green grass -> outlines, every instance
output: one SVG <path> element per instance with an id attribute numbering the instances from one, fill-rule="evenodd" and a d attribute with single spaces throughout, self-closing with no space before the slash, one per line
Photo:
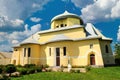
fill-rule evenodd
<path id="1" fill-rule="evenodd" d="M 21 77 L 15 78 L 10 79 L 13 80 L 120 80 L 120 67 L 107 67 L 105 68 L 94 68 L 89 71 L 90 72 L 84 73 L 71 73 L 57 72 L 43 72 L 34 74 L 26 75 L 25 75 Z"/>

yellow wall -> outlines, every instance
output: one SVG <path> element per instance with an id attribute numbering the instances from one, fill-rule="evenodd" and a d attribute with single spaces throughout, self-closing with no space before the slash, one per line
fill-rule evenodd
<path id="1" fill-rule="evenodd" d="M 41 65 L 48 64 L 50 66 L 56 66 L 56 54 L 55 50 L 56 48 L 60 48 L 60 66 L 63 65 L 63 66 L 67 66 L 68 64 L 68 60 L 70 57 L 70 62 L 72 66 L 85 66 L 90 65 L 90 54 L 94 54 L 95 56 L 95 64 L 98 66 L 104 66 L 104 64 L 108 63 L 108 59 L 109 60 L 109 64 L 113 64 L 114 62 L 114 58 L 113 60 L 111 49 L 110 49 L 109 50 L 110 53 L 109 54 L 108 54 L 104 53 L 105 49 L 104 51 L 104 46 L 105 44 L 109 45 L 109 48 L 110 48 L 110 43 L 109 41 L 99 41 L 99 39 L 93 39 L 89 40 L 75 41 L 65 41 L 53 42 L 42 45 L 41 46 L 36 44 L 27 44 L 20 46 L 22 47 L 17 49 L 22 51 L 18 51 L 18 53 L 14 52 L 13 54 L 15 54 L 12 56 L 16 58 L 16 66 L 19 62 L 19 58 L 18 56 L 20 53 L 20 63 L 21 65 L 28 64 L 28 63 L 31 64 Z M 31 56 L 28 60 L 28 57 L 23 57 L 23 48 L 31 48 Z M 63 47 L 66 47 L 66 52 L 67 50 L 66 54 L 68 55 L 64 56 L 63 53 Z M 49 53 L 49 52 L 49 48 L 51 48 L 51 57 Z M 93 46 L 90 50 L 90 44 L 93 44 Z M 108 56 L 104 57 L 106 55 L 104 54 L 108 55 Z M 109 55 L 110 54 L 111 54 L 111 56 L 110 58 Z"/>
<path id="2" fill-rule="evenodd" d="M 59 25 L 63 24 L 65 28 L 66 27 L 67 27 L 75 25 L 80 25 L 80 19 L 76 18 L 64 18 L 66 19 L 56 20 L 51 23 L 51 29 L 60 28 L 62 27 Z M 67 26 L 65 26 L 66 23 Z M 58 26 L 60 27 L 55 27 Z"/>
<path id="3" fill-rule="evenodd" d="M 26 49 L 26 55 L 25 58 L 23 54 L 21 57 L 22 59 L 21 63 L 24 64 L 40 64 L 40 59 L 39 61 L 40 53 L 40 45 L 36 44 L 26 44 L 22 45 L 23 50 L 25 47 Z M 31 55 L 30 53 L 31 56 L 30 57 L 26 56 L 28 55 L 28 48 L 31 48 Z"/>
<path id="4" fill-rule="evenodd" d="M 19 48 L 14 48 L 14 50 L 17 49 L 17 51 L 14 51 L 13 56 L 12 54 L 12 59 L 11 63 L 14 64 L 18 65 L 19 64 L 23 65 L 26 64 L 40 64 L 40 58 L 39 60 L 40 56 L 40 45 L 34 44 L 25 44 L 23 45 Z M 31 57 L 28 58 L 27 56 L 28 54 L 28 48 L 31 48 Z M 24 57 L 24 48 L 26 48 L 26 57 Z M 14 63 L 14 60 L 16 60 L 16 63 Z"/>
<path id="5" fill-rule="evenodd" d="M 85 38 L 85 34 L 86 35 L 82 26 L 81 28 L 79 28 L 67 30 L 60 31 L 47 33 L 40 34 L 40 37 L 39 42 L 41 43 L 45 43 L 56 36 L 56 35 L 63 34 L 69 38 L 73 39 L 84 38 Z"/>
<path id="6" fill-rule="evenodd" d="M 20 54 L 22 54 L 22 48 L 20 47 L 16 47 L 16 49 L 15 47 L 12 55 L 11 64 L 15 64 L 16 65 L 20 64 Z"/>
<path id="7" fill-rule="evenodd" d="M 56 58 L 55 53 L 56 55 L 55 50 L 55 48 L 58 48 L 56 47 L 60 48 L 60 65 L 67 66 L 68 64 L 68 59 L 70 56 L 70 60 L 72 61 L 70 61 L 72 65 L 80 66 L 84 66 L 89 65 L 89 61 L 88 58 L 89 54 L 94 53 L 96 56 L 96 65 L 101 66 L 103 66 L 103 62 L 100 48 L 99 42 L 96 38 L 95 40 L 91 40 L 87 41 L 88 40 L 84 41 L 78 41 L 74 42 L 70 41 L 65 41 L 59 42 L 49 43 L 42 46 L 41 51 L 42 51 L 41 54 L 42 54 L 41 56 L 43 59 L 43 63 L 42 61 L 40 62 L 44 64 L 45 63 L 44 60 L 45 60 L 47 64 L 51 66 L 55 66 L 56 64 L 55 60 Z M 63 47 L 66 47 L 67 51 L 67 55 L 65 56 L 63 56 Z M 49 48 L 51 48 L 52 54 L 53 55 L 49 56 Z M 91 42 L 93 44 L 93 48 L 91 50 L 90 47 Z M 47 55 L 44 55 L 45 54 Z"/>

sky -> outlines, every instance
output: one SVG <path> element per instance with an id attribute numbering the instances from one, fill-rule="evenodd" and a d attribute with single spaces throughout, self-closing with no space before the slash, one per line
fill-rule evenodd
<path id="1" fill-rule="evenodd" d="M 50 29 L 50 22 L 53 17 L 59 14 L 63 13 L 67 10 L 68 12 L 76 14 L 80 16 L 83 20 L 85 24 L 87 23 L 91 23 L 98 29 L 107 37 L 109 37 L 113 39 L 112 46 L 111 44 L 112 48 L 116 42 L 120 42 L 120 13 L 120 0 L 0 0 L 0 51 L 10 51 L 12 50 L 12 46 L 19 43 L 31 35 L 39 31 Z"/>

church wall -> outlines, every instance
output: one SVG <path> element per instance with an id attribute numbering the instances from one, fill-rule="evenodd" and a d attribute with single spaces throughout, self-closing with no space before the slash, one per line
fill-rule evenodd
<path id="1" fill-rule="evenodd" d="M 96 65 L 101 66 L 103 66 L 103 63 L 101 53 L 99 42 L 97 39 L 93 39 L 95 40 L 76 41 L 74 42 L 70 41 L 66 41 L 56 42 L 46 44 L 41 47 L 41 51 L 43 51 L 39 53 L 43 54 L 47 54 L 45 56 L 41 56 L 43 62 L 40 62 L 44 64 L 44 60 L 47 62 L 45 63 L 51 66 L 56 66 L 56 54 L 55 50 L 56 48 L 60 48 L 60 66 L 63 65 L 63 66 L 67 66 L 68 65 L 68 61 L 70 58 L 70 63 L 74 66 L 84 66 L 89 65 L 89 62 L 88 57 L 90 53 L 91 55 L 92 50 L 96 56 Z M 66 56 L 63 55 L 63 47 L 66 47 Z M 93 44 L 93 48 L 91 50 L 90 48 L 90 44 Z M 49 48 L 51 48 L 51 57 L 49 54 Z"/>
<path id="2" fill-rule="evenodd" d="M 66 19 L 56 20 L 51 23 L 51 29 L 60 28 L 61 28 L 61 24 L 63 24 L 64 27 L 68 27 L 71 26 L 76 25 L 80 25 L 80 20 L 76 18 L 64 18 Z M 65 25 L 66 25 L 67 26 L 65 26 Z"/>
<path id="3" fill-rule="evenodd" d="M 111 42 L 109 41 L 101 40 L 100 42 L 101 48 L 103 59 L 105 65 L 114 64 L 115 64 L 113 55 L 112 51 L 110 43 L 111 45 Z M 106 47 L 105 49 L 106 44 L 108 47 L 108 52 L 106 52 Z"/>
<path id="4" fill-rule="evenodd" d="M 21 62 L 23 65 L 26 64 L 34 64 L 39 65 L 40 63 L 40 45 L 38 44 L 24 44 L 26 45 L 22 45 L 22 52 L 23 50 L 21 57 Z M 30 53 L 30 57 L 28 57 L 28 48 L 32 49 L 31 50 Z M 26 48 L 26 56 L 24 56 L 24 48 Z"/>
<path id="5" fill-rule="evenodd" d="M 14 47 L 14 50 L 12 55 L 11 64 L 15 64 L 16 65 L 20 64 L 20 56 L 22 53 L 22 48 L 20 47 Z"/>
<path id="6" fill-rule="evenodd" d="M 22 45 L 22 46 L 18 48 L 14 48 L 14 51 L 12 57 L 11 63 L 17 65 L 22 64 L 20 65 L 29 64 L 34 64 L 39 65 L 40 63 L 40 45 L 34 44 L 24 44 L 26 45 Z M 31 48 L 30 55 L 30 57 L 28 57 L 28 48 Z M 24 48 L 26 48 L 26 56 L 24 56 Z M 16 50 L 18 51 L 15 51 Z"/>
<path id="7" fill-rule="evenodd" d="M 75 29 L 65 30 L 57 32 L 53 32 L 49 33 L 40 34 L 40 38 L 39 41 L 40 43 L 44 43 L 48 41 L 52 38 L 56 36 L 56 35 L 63 34 L 68 37 L 72 39 L 85 38 L 85 36 L 86 36 L 83 28 L 77 28 Z"/>

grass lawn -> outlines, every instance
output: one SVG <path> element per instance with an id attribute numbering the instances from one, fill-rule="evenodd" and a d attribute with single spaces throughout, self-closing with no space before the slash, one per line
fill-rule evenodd
<path id="1" fill-rule="evenodd" d="M 85 73 L 72 73 L 58 72 L 44 72 L 27 75 L 25 75 L 21 77 L 15 78 L 11 78 L 11 80 L 120 80 L 120 67 L 108 67 L 104 68 L 92 68 L 89 72 Z"/>

